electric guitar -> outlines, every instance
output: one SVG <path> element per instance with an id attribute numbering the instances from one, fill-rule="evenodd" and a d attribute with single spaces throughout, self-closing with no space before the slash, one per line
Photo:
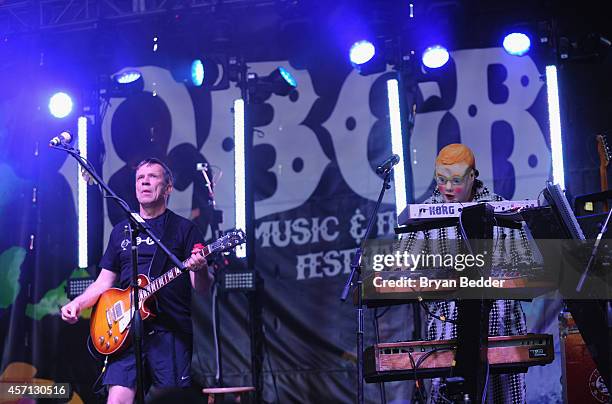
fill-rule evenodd
<path id="1" fill-rule="evenodd" d="M 612 157 L 612 151 L 605 135 L 598 135 L 596 136 L 598 152 L 600 163 L 599 167 L 600 175 L 600 181 L 601 191 L 603 192 L 608 190 L 607 166 L 608 166 Z M 607 200 L 604 203 L 604 207 L 605 211 L 609 211 Z"/>
<path id="2" fill-rule="evenodd" d="M 90 333 L 92 344 L 98 352 L 104 355 L 110 355 L 129 345 L 125 343 L 129 333 L 134 310 L 131 304 L 132 300 L 133 286 L 124 289 L 112 288 L 101 294 L 91 314 L 90 327 Z M 148 305 L 155 293 L 175 279 L 181 276 L 184 272 L 174 267 L 151 282 L 147 275 L 138 274 L 139 300 L 139 307 L 142 320 L 156 316 Z M 205 257 L 215 252 L 226 251 L 245 242 L 245 235 L 242 229 L 228 233 L 214 242 L 202 248 L 197 252 Z"/>

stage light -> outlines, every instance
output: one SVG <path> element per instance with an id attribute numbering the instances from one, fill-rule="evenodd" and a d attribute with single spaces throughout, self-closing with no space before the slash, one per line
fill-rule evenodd
<path id="1" fill-rule="evenodd" d="M 530 39 L 526 34 L 514 32 L 506 35 L 503 41 L 503 46 L 507 53 L 512 55 L 521 56 L 528 52 L 530 48 L 531 43 Z"/>
<path id="2" fill-rule="evenodd" d="M 278 67 L 266 77 L 261 80 L 268 83 L 271 85 L 271 90 L 274 94 L 282 96 L 286 96 L 293 90 L 297 87 L 297 82 L 293 76 L 283 67 Z"/>
<path id="3" fill-rule="evenodd" d="M 349 51 L 349 58 L 352 65 L 358 72 L 360 75 L 365 76 L 382 72 L 386 70 L 387 65 L 390 61 L 386 59 L 390 54 L 388 47 L 391 43 L 380 41 L 375 44 L 366 40 L 356 42 L 352 45 Z"/>
<path id="4" fill-rule="evenodd" d="M 234 102 L 234 155 L 235 195 L 235 227 L 238 229 L 246 229 L 246 180 L 245 157 L 245 107 L 244 100 L 237 98 Z M 246 257 L 246 250 L 245 243 L 236 247 L 236 256 L 240 258 Z"/>
<path id="5" fill-rule="evenodd" d="M 103 77 L 101 84 L 101 96 L 106 98 L 119 97 L 125 97 L 137 93 L 142 92 L 144 88 L 144 80 L 141 73 L 136 70 L 124 70 L 109 77 Z"/>
<path id="6" fill-rule="evenodd" d="M 198 59 L 194 59 L 191 64 L 191 81 L 193 85 L 198 87 L 202 85 L 204 80 L 204 66 L 202 60 Z"/>
<path id="7" fill-rule="evenodd" d="M 403 160 L 403 138 L 401 120 L 399 90 L 399 84 L 397 79 L 391 79 L 387 81 L 387 89 L 391 137 L 392 153 L 401 156 L 400 163 L 394 167 L 394 182 L 396 209 L 396 218 L 407 207 L 406 185 L 406 181 Z"/>
<path id="8" fill-rule="evenodd" d="M 365 64 L 369 61 L 375 56 L 376 52 L 375 46 L 369 41 L 365 40 L 360 41 L 356 42 L 351 46 L 349 53 L 349 57 L 351 62 L 354 67 Z"/>
<path id="9" fill-rule="evenodd" d="M 221 273 L 220 290 L 225 292 L 240 291 L 251 291 L 255 290 L 256 286 L 256 277 L 254 271 L 237 271 L 234 270 L 230 271 L 225 271 Z"/>
<path id="10" fill-rule="evenodd" d="M 70 96 L 63 92 L 58 92 L 51 97 L 48 105 L 50 113 L 57 118 L 63 118 L 67 116 L 72 112 L 73 106 L 73 102 Z"/>
<path id="11" fill-rule="evenodd" d="M 80 166 L 77 169 L 77 175 L 78 193 L 77 197 L 78 205 L 78 264 L 79 268 L 87 268 L 88 264 L 88 228 L 87 223 L 88 217 L 87 206 L 88 198 L 87 194 L 88 185 L 86 181 L 82 180 Z M 88 155 L 87 144 L 87 118 L 84 116 L 79 117 L 77 122 L 78 132 L 78 147 L 83 159 L 87 159 Z"/>
<path id="12" fill-rule="evenodd" d="M 442 46 L 438 45 L 428 47 L 423 53 L 422 58 L 423 65 L 429 68 L 439 68 L 445 65 L 448 61 L 450 56 L 446 48 Z"/>
<path id="13" fill-rule="evenodd" d="M 552 168 L 553 182 L 561 187 L 565 191 L 564 167 L 562 137 L 559 101 L 557 69 L 555 65 L 546 66 L 546 82 L 548 102 L 549 117 L 550 139 L 552 159 Z"/>
<path id="14" fill-rule="evenodd" d="M 82 278 L 72 278 L 68 279 L 65 288 L 67 298 L 71 300 L 82 294 L 95 280 L 93 277 L 84 277 Z"/>
<path id="15" fill-rule="evenodd" d="M 137 71 L 125 71 L 114 76 L 114 80 L 119 84 L 129 84 L 134 82 L 141 78 L 141 73 Z"/>
<path id="16" fill-rule="evenodd" d="M 208 54 L 203 57 L 194 59 L 177 58 L 170 63 L 168 67 L 175 81 L 190 87 L 201 87 L 210 90 L 220 90 L 229 88 L 228 57 L 223 54 Z"/>
<path id="17" fill-rule="evenodd" d="M 291 90 L 297 87 L 297 83 L 296 79 L 292 76 L 290 72 L 288 72 L 285 68 L 281 67 L 277 69 L 281 76 L 289 86 L 289 90 Z"/>
<path id="18" fill-rule="evenodd" d="M 260 77 L 253 73 L 248 73 L 248 87 L 252 102 L 259 103 L 263 102 L 269 98 L 272 93 L 281 96 L 287 96 L 289 93 L 297 88 L 297 82 L 288 70 L 282 67 L 278 67 L 271 72 L 268 76 Z"/>

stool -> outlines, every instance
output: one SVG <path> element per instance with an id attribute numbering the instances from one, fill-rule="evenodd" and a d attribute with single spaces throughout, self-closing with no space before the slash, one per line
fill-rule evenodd
<path id="1" fill-rule="evenodd" d="M 251 402 L 249 393 L 255 391 L 255 387 L 219 387 L 215 388 L 205 388 L 201 391 L 208 396 L 208 404 L 215 404 L 224 402 L 224 396 L 227 394 L 233 394 L 236 396 L 234 402 L 237 403 L 247 403 Z"/>

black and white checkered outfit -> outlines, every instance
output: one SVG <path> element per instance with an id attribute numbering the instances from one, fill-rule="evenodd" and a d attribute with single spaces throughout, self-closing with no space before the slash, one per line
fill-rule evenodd
<path id="1" fill-rule="evenodd" d="M 495 249 L 492 259 L 493 266 L 508 271 L 514 271 L 523 262 L 534 262 L 525 231 L 494 227 Z M 495 300 L 492 306 L 489 319 L 489 336 L 509 336 L 526 334 L 526 319 L 519 301 L 509 300 Z M 489 375 L 486 403 L 503 404 L 501 403 L 526 404 L 526 390 L 524 374 Z M 454 321 L 457 317 L 457 309 L 455 301 L 429 301 L 429 312 L 427 322 L 427 339 L 432 340 L 457 339 L 456 328 Z M 449 240 L 462 239 L 461 233 L 457 227 L 449 227 L 428 231 L 408 234 L 400 240 L 400 249 L 414 253 L 417 240 L 437 240 L 437 252 L 443 255 L 449 253 Z M 445 379 L 432 379 L 432 385 L 427 403 L 448 403 L 449 399 L 445 395 Z M 503 197 L 490 193 L 480 180 L 474 182 L 475 192 L 472 202 L 503 201 Z M 443 197 L 437 189 L 424 203 L 444 203 Z"/>

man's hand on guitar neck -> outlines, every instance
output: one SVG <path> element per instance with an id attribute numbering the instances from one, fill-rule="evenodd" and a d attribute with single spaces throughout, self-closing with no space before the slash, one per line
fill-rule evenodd
<path id="1" fill-rule="evenodd" d="M 201 252 L 204 247 L 202 244 L 196 244 L 193 248 L 191 257 L 186 262 L 187 268 L 191 271 L 190 276 L 192 286 L 198 293 L 205 293 L 209 292 L 212 281 L 212 276 L 208 270 L 207 260 Z"/>
<path id="2" fill-rule="evenodd" d="M 190 258 L 185 262 L 186 266 L 189 270 L 193 272 L 197 272 L 201 270 L 206 270 L 208 266 L 207 263 L 206 258 L 200 253 L 204 247 L 202 244 L 195 244 L 191 252 L 192 254 Z"/>

